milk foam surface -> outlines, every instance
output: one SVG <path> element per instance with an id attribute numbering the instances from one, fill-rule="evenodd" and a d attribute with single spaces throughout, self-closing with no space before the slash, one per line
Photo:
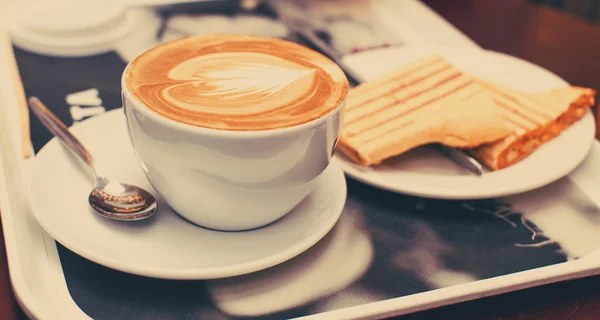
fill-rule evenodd
<path id="1" fill-rule="evenodd" d="M 147 107 L 167 118 L 195 126 L 227 130 L 263 130 L 294 126 L 316 119 L 330 112 L 342 103 L 348 91 L 348 82 L 342 70 L 332 61 L 315 51 L 291 42 L 277 39 L 243 35 L 213 35 L 184 38 L 160 45 L 139 56 L 128 67 L 125 73 L 126 83 L 130 92 Z"/>

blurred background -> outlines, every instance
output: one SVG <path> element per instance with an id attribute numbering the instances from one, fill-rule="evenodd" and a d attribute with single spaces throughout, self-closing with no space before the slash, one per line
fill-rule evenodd
<path id="1" fill-rule="evenodd" d="M 530 2 L 538 4 L 547 5 L 558 10 L 563 10 L 577 16 L 591 21 L 598 22 L 600 21 L 600 0 L 529 0 Z"/>

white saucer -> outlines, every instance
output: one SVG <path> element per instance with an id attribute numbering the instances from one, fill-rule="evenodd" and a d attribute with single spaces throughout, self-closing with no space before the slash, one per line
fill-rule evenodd
<path id="1" fill-rule="evenodd" d="M 135 24 L 136 17 L 135 13 L 128 10 L 125 4 L 120 1 L 99 1 L 58 0 L 58 1 L 39 2 L 34 5 L 30 3 L 17 3 L 12 7 L 11 17 L 8 26 L 13 43 L 24 50 L 39 54 L 63 57 L 78 57 L 98 54 L 113 50 L 119 41 L 129 34 Z"/>
<path id="2" fill-rule="evenodd" d="M 87 203 L 87 198 L 92 186 L 91 178 L 80 163 L 54 138 L 32 159 L 28 190 L 32 210 L 40 225 L 58 242 L 81 256 L 108 267 L 130 273 L 152 277 L 172 279 L 207 279 L 234 276 L 261 270 L 283 262 L 307 250 L 327 234 L 339 219 L 346 199 L 346 184 L 342 169 L 334 163 L 328 167 L 319 179 L 315 190 L 297 207 L 283 218 L 268 226 L 250 231 L 238 232 L 222 232 L 205 229 L 187 222 L 176 214 L 159 198 L 159 208 L 154 218 L 140 223 L 117 222 L 103 218 L 92 212 Z M 138 185 L 156 194 L 146 179 L 138 163 L 130 143 L 122 110 L 118 109 L 82 122 L 73 126 L 72 132 L 90 150 L 98 166 L 108 176 L 122 182 Z"/>
<path id="3" fill-rule="evenodd" d="M 365 168 L 356 165 L 340 154 L 336 155 L 336 160 L 348 175 L 369 185 L 396 192 L 432 198 L 457 199 L 473 199 L 505 196 L 535 189 L 552 182 L 568 174 L 584 160 L 592 145 L 595 133 L 595 123 L 591 111 L 586 116 L 554 139 L 544 145 L 525 159 L 507 168 L 493 172 L 487 172 L 480 177 L 467 172 L 438 152 L 428 147 L 421 147 L 384 162 L 383 165 Z M 505 85 L 532 92 L 567 86 L 567 82 L 549 71 L 526 61 L 504 54 L 476 49 L 463 49 L 432 47 L 399 47 L 366 52 L 345 57 L 344 62 L 357 73 L 367 80 L 372 79 L 397 67 L 424 56 L 434 53 L 442 55 L 458 68 L 464 71 Z"/>

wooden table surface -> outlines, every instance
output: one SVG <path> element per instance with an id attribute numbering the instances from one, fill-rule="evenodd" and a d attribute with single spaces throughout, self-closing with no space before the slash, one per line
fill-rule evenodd
<path id="1" fill-rule="evenodd" d="M 557 12 L 550 8 L 534 5 L 524 0 L 424 0 L 424 2 L 486 49 L 507 53 L 533 62 L 554 72 L 574 85 L 590 87 L 600 91 L 600 25 L 596 26 L 565 13 Z M 521 320 L 534 319 L 600 319 L 600 276 L 539 287 L 421 312 L 397 318 L 403 320 L 446 319 L 491 319 L 500 320 L 517 319 Z M 11 290 L 8 274 L 3 236 L 0 239 L 0 319 L 6 320 L 19 319 L 26 319 L 16 302 Z"/>

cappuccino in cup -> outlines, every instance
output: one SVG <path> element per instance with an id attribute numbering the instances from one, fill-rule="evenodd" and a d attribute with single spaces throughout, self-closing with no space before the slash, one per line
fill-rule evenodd
<path id="1" fill-rule="evenodd" d="M 336 144 L 348 87 L 346 76 L 335 63 L 315 51 L 294 43 L 277 39 L 243 35 L 212 35 L 184 38 L 160 45 L 140 55 L 127 66 L 122 77 L 123 104 L 132 143 L 147 178 L 169 206 L 187 220 L 204 227 L 221 230 L 247 230 L 270 224 L 290 211 L 309 194 L 315 181 L 329 164 Z"/>

